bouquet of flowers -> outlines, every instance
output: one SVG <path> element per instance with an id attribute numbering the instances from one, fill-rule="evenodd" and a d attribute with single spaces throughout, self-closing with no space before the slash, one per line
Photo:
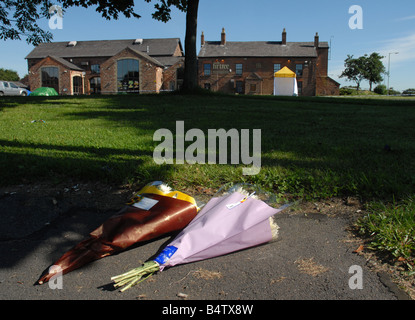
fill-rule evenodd
<path id="1" fill-rule="evenodd" d="M 286 205 L 277 209 L 272 207 L 264 201 L 257 198 L 255 192 L 248 192 L 238 185 L 219 196 L 215 196 L 203 207 L 199 213 L 154 260 L 146 262 L 141 266 L 121 275 L 110 278 L 115 282 L 115 287 L 124 287 L 120 290 L 123 291 L 144 280 L 156 272 L 168 267 L 215 257 L 268 242 L 278 237 L 278 227 L 274 221 L 273 216 L 290 205 Z"/>
<path id="2" fill-rule="evenodd" d="M 127 206 L 114 216 L 110 218 L 95 230 L 90 233 L 90 237 L 81 242 L 67 252 L 52 265 L 38 280 L 38 285 L 48 281 L 55 275 L 59 273 L 65 274 L 90 262 L 121 251 L 139 242 L 150 240 L 169 233 L 182 230 L 197 214 L 199 209 L 194 198 L 181 192 L 172 190 L 161 182 L 157 181 L 148 185 L 141 189 Z"/>

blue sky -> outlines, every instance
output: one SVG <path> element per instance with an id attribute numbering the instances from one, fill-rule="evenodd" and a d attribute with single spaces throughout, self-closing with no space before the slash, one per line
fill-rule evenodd
<path id="1" fill-rule="evenodd" d="M 412 75 L 415 70 L 415 2 L 406 0 L 387 1 L 383 0 L 313 0 L 282 1 L 268 0 L 200 0 L 198 23 L 198 47 L 200 47 L 200 35 L 203 30 L 207 41 L 219 40 L 222 27 L 226 29 L 227 41 L 280 41 L 283 28 L 287 30 L 287 41 L 313 41 L 316 31 L 320 36 L 320 40 L 332 43 L 331 59 L 329 63 L 329 75 L 343 85 L 354 84 L 338 78 L 344 68 L 344 61 L 348 54 L 356 56 L 377 52 L 385 56 L 384 64 L 387 69 L 389 53 L 398 52 L 390 55 L 390 86 L 400 90 L 415 88 L 415 79 Z M 139 19 L 127 19 L 122 17 L 118 20 L 107 21 L 95 12 L 95 8 L 69 8 L 63 18 L 63 28 L 51 30 L 55 41 L 150 38 L 159 38 L 180 37 L 184 46 L 185 24 L 185 14 L 173 9 L 173 18 L 168 24 L 152 20 L 153 5 L 141 0 L 135 0 L 136 12 L 143 16 Z M 0 40 L 0 67 L 16 70 L 21 77 L 27 73 L 27 64 L 24 58 L 34 48 L 23 41 Z M 349 8 L 355 4 L 362 8 L 363 29 L 350 29 L 349 20 L 355 17 L 356 12 L 349 13 Z M 45 29 L 49 29 L 48 21 L 45 19 L 40 22 Z M 368 88 L 368 82 L 363 82 L 361 87 Z"/>

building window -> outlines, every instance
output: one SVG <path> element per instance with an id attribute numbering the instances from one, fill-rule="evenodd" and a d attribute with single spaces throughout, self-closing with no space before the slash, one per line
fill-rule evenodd
<path id="1" fill-rule="evenodd" d="M 211 64 L 204 64 L 204 75 L 206 76 L 210 76 L 211 74 Z"/>
<path id="2" fill-rule="evenodd" d="M 257 88 L 256 84 L 250 84 L 250 92 L 256 92 Z"/>
<path id="3" fill-rule="evenodd" d="M 100 74 L 100 65 L 98 64 L 94 64 L 92 65 L 91 66 L 91 73 L 96 74 Z"/>
<path id="4" fill-rule="evenodd" d="M 236 75 L 242 75 L 243 73 L 243 65 L 241 64 L 236 64 L 236 69 L 235 67 L 236 71 Z"/>
<path id="5" fill-rule="evenodd" d="M 82 77 L 78 76 L 74 76 L 73 79 L 73 94 L 76 95 L 83 94 L 83 84 Z"/>
<path id="6" fill-rule="evenodd" d="M 43 67 L 41 70 L 41 77 L 42 87 L 49 87 L 54 88 L 59 94 L 59 71 L 58 67 Z"/>
<path id="7" fill-rule="evenodd" d="M 209 90 L 211 90 L 211 84 L 209 83 L 204 83 L 204 89 Z"/>
<path id="8" fill-rule="evenodd" d="M 93 94 L 100 94 L 101 92 L 101 78 L 99 77 L 93 77 L 95 78 L 91 78 L 89 82 L 90 82 L 90 93 Z"/>
<path id="9" fill-rule="evenodd" d="M 259 62 L 257 63 L 256 64 L 256 69 L 261 69 L 262 68 L 262 64 Z"/>
<path id="10" fill-rule="evenodd" d="M 281 69 L 281 64 L 277 63 L 279 64 L 274 64 L 274 73 L 277 72 Z"/>
<path id="11" fill-rule="evenodd" d="M 117 61 L 117 86 L 118 92 L 139 92 L 139 61 L 134 59 L 123 59 Z"/>
<path id="12" fill-rule="evenodd" d="M 302 76 L 303 74 L 303 65 L 301 64 L 296 64 L 296 75 L 298 76 Z"/>

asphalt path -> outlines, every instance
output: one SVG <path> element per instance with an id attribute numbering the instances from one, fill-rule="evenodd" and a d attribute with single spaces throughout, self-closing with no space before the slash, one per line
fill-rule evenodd
<path id="1" fill-rule="evenodd" d="M 276 216 L 275 220 L 280 228 L 277 241 L 208 260 L 172 267 L 156 274 L 134 287 L 122 293 L 114 289 L 110 278 L 140 265 L 152 257 L 172 240 L 172 235 L 142 244 L 116 255 L 103 258 L 63 276 L 60 280 L 40 285 L 34 285 L 42 273 L 65 252 L 82 240 L 93 230 L 118 210 L 95 208 L 90 204 L 86 207 L 59 204 L 52 198 L 40 194 L 30 197 L 19 192 L 4 194 L 0 199 L 0 300 L 148 300 L 181 301 L 204 300 L 214 301 L 225 300 L 233 301 L 286 300 L 392 300 L 409 298 L 393 284 L 386 274 L 375 272 L 368 268 L 366 258 L 354 252 L 357 244 L 349 239 L 350 217 L 334 213 L 329 215 L 313 212 L 294 212 L 286 210 Z"/>

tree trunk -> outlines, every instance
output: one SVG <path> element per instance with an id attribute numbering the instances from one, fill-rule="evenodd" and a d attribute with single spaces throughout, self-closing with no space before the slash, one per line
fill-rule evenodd
<path id="1" fill-rule="evenodd" d="M 186 92 L 194 90 L 198 87 L 197 56 L 196 42 L 197 32 L 197 21 L 199 0 L 188 0 L 188 6 L 186 16 L 186 24 L 185 47 L 185 60 L 184 81 L 182 90 Z"/>

